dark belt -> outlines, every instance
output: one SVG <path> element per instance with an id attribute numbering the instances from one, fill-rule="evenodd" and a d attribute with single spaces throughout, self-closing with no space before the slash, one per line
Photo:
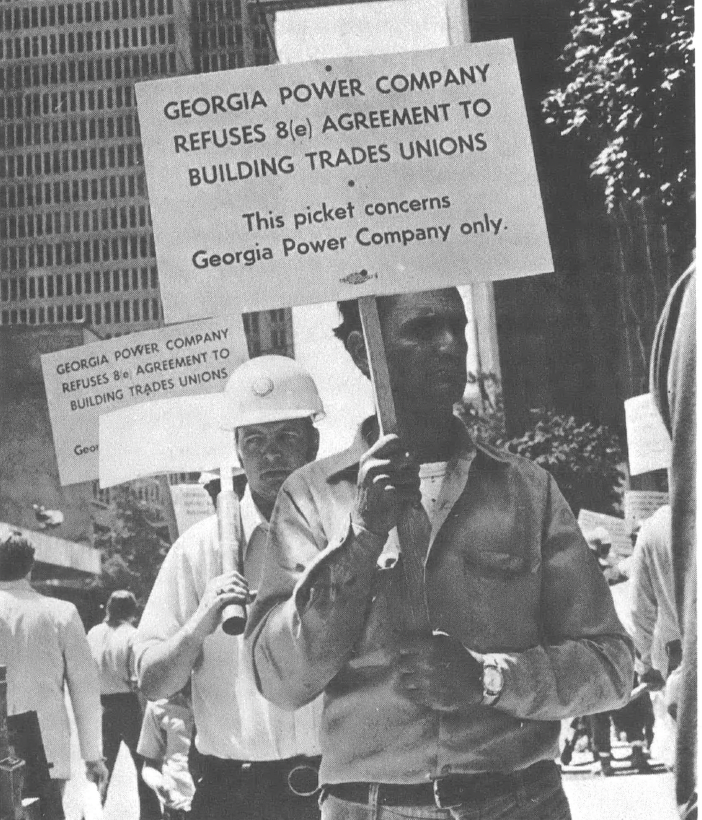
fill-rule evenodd
<path id="1" fill-rule="evenodd" d="M 470 775 L 453 775 L 418 784 L 380 784 L 353 782 L 325 785 L 324 791 L 339 799 L 364 804 L 371 802 L 373 786 L 378 786 L 378 804 L 388 806 L 435 806 L 441 808 L 451 808 L 470 802 L 478 802 L 491 798 L 512 793 L 519 788 L 535 784 L 557 771 L 554 761 L 541 761 L 525 769 L 509 773 L 489 772 Z"/>
<path id="2" fill-rule="evenodd" d="M 208 755 L 199 755 L 199 765 L 203 774 L 210 773 L 215 776 L 239 777 L 243 778 L 262 775 L 282 782 L 290 793 L 300 797 L 309 797 L 316 793 L 319 787 L 318 780 L 318 774 L 321 758 L 300 756 L 283 760 L 269 761 L 243 761 L 220 758 Z"/>
<path id="3" fill-rule="evenodd" d="M 102 694 L 100 697 L 102 706 L 117 705 L 121 705 L 127 702 L 134 702 L 138 703 L 138 695 L 134 692 L 120 692 L 118 693 Z"/>

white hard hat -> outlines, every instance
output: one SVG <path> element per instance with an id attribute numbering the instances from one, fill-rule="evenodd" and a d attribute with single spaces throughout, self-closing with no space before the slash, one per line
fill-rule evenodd
<path id="1" fill-rule="evenodd" d="M 249 360 L 236 369 L 230 377 L 225 388 L 222 405 L 222 429 L 232 430 L 242 426 L 309 417 L 315 422 L 325 417 L 324 409 L 315 384 L 309 373 L 291 358 L 277 355 L 265 355 Z"/>

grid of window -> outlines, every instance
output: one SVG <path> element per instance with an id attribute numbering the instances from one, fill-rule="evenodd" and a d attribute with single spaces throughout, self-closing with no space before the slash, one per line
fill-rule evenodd
<path id="1" fill-rule="evenodd" d="M 0 325 L 35 325 L 83 322 L 96 326 L 129 323 L 159 323 L 163 318 L 159 299 L 155 296 L 114 301 L 86 301 L 41 305 L 34 307 L 4 307 L 0 309 Z"/>
<path id="2" fill-rule="evenodd" d="M 146 197 L 145 177 L 141 174 L 93 178 L 69 179 L 40 183 L 29 183 L 21 185 L 0 185 L 0 208 L 18 208 L 57 204 L 77 203 L 107 199 L 111 200 L 125 198 Z"/>
<path id="3" fill-rule="evenodd" d="M 157 290 L 158 286 L 157 270 L 155 266 L 131 268 L 97 271 L 87 271 L 71 273 L 36 273 L 31 276 L 0 278 L 0 303 L 68 296 L 75 296 L 110 293 Z"/>
<path id="4" fill-rule="evenodd" d="M 50 266 L 69 266 L 87 263 L 112 262 L 121 260 L 140 259 L 150 259 L 156 256 L 152 234 L 139 235 L 115 236 L 111 234 L 107 238 L 78 241 L 71 241 L 13 246 L 3 245 L 0 249 L 0 271 L 13 271 L 21 269 Z"/>
<path id="5" fill-rule="evenodd" d="M 82 322 L 101 327 L 101 336 L 108 337 L 163 322 L 133 83 L 144 78 L 223 69 L 271 62 L 263 17 L 251 12 L 245 0 L 85 0 L 70 2 L 55 0 L 0 0 L 0 324 L 40 325 Z M 245 320 L 252 356 L 272 350 L 292 352 L 290 310 L 246 315 Z"/>
<path id="6" fill-rule="evenodd" d="M 42 121 L 21 121 L 14 123 L 0 124 L 0 148 L 18 148 L 56 144 L 111 139 L 138 138 L 140 134 L 136 115 L 129 113 L 112 116 L 76 119 L 46 119 Z"/>
<path id="7" fill-rule="evenodd" d="M 0 324 L 55 324 L 79 321 L 108 327 L 105 336 L 127 331 L 130 325 L 151 326 L 162 323 L 155 258 L 133 86 L 138 79 L 192 72 L 186 43 L 192 19 L 187 4 L 173 0 L 81 0 L 75 3 L 52 0 L 16 0 L 0 4 L 0 275 Z"/>
<path id="8" fill-rule="evenodd" d="M 54 61 L 42 63 L 26 63 L 0 69 L 0 88 L 9 91 L 16 89 L 24 90 L 33 87 L 47 87 L 79 82 L 101 82 L 105 80 L 119 80 L 125 78 L 141 79 L 151 76 L 164 76 L 176 73 L 176 52 L 171 49 L 146 54 L 124 55 L 83 60 Z M 100 44 L 95 47 L 102 49 L 102 38 L 96 38 Z"/>
<path id="9" fill-rule="evenodd" d="M 0 155 L 0 177 L 7 179 L 14 179 L 26 177 L 57 175 L 90 171 L 100 171 L 131 167 L 139 164 L 143 161 L 141 145 L 137 143 L 131 144 L 122 143 L 98 148 L 78 148 L 40 152 L 21 153 Z"/>
<path id="10" fill-rule="evenodd" d="M 0 111 L 0 119 L 21 119 L 26 117 L 63 116 L 68 113 L 84 113 L 88 111 L 99 111 L 116 108 L 130 108 L 134 106 L 132 85 L 116 85 L 105 87 L 51 92 L 9 95 L 1 98 Z"/>
<path id="11" fill-rule="evenodd" d="M 0 58 L 17 60 L 60 55 L 90 53 L 96 50 L 118 50 L 143 47 L 173 45 L 176 39 L 176 32 L 174 23 L 163 25 L 137 25 L 117 28 L 89 30 L 75 29 L 52 34 L 0 38 Z"/>
<path id="12" fill-rule="evenodd" d="M 91 0 L 75 3 L 60 3 L 40 5 L 36 2 L 23 8 L 17 7 L 6 9 L 0 16 L 0 31 L 25 31 L 29 29 L 68 24 L 102 22 L 168 15 L 173 15 L 173 0 Z"/>
<path id="13" fill-rule="evenodd" d="M 11 240 L 63 234 L 87 233 L 110 230 L 117 231 L 124 229 L 144 228 L 150 226 L 150 217 L 147 205 L 133 205 L 87 210 L 35 212 L 0 215 L 0 240 Z"/>
<path id="14" fill-rule="evenodd" d="M 271 63 L 271 55 L 263 16 L 246 9 L 242 10 L 242 4 L 246 7 L 246 0 L 201 0 L 193 4 L 193 13 L 194 23 L 192 45 L 193 58 L 196 72 L 207 72 L 242 67 L 247 63 L 247 58 L 255 65 L 263 65 Z M 253 53 L 248 57 L 245 42 L 244 15 L 248 15 L 249 25 L 249 35 Z"/>

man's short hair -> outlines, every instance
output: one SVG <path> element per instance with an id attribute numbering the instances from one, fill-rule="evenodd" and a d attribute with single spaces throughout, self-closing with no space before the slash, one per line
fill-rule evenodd
<path id="1" fill-rule="evenodd" d="M 359 308 L 358 299 L 351 299 L 337 302 L 337 307 L 342 319 L 342 323 L 333 329 L 334 335 L 346 346 L 349 334 L 354 331 L 362 332 L 362 326 Z M 393 296 L 378 296 L 376 300 L 379 317 L 382 319 L 393 302 Z"/>
<path id="2" fill-rule="evenodd" d="M 338 302 L 337 306 L 342 319 L 342 323 L 333 329 L 334 335 L 346 346 L 348 338 L 351 332 L 356 331 L 362 332 L 362 328 L 357 298 Z"/>
<path id="3" fill-rule="evenodd" d="M 32 568 L 34 561 L 35 550 L 27 538 L 20 531 L 14 530 L 4 536 L 0 536 L 0 581 L 11 581 L 24 578 Z"/>
<path id="4" fill-rule="evenodd" d="M 106 607 L 106 621 L 110 624 L 115 624 L 123 622 L 135 616 L 138 610 L 136 598 L 129 590 L 116 590 L 109 597 Z"/>

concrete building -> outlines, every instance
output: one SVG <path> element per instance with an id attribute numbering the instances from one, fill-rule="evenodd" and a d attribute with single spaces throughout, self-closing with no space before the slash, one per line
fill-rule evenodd
<path id="1" fill-rule="evenodd" d="M 134 87 L 137 81 L 269 62 L 266 22 L 240 0 L 0 0 L 0 345 L 0 361 L 18 377 L 0 382 L 4 394 L 0 404 L 5 435 L 0 472 L 0 520 L 32 528 L 32 491 L 46 506 L 57 505 L 67 513 L 65 537 L 89 544 L 92 536 L 91 518 L 109 501 L 109 491 L 99 491 L 97 484 L 60 488 L 38 362 L 39 353 L 159 326 L 163 322 Z M 291 311 L 277 310 L 243 317 L 251 355 L 273 352 L 293 355 Z M 160 504 L 162 487 L 156 480 L 145 480 L 134 487 L 140 499 Z M 84 340 L 82 328 L 91 328 L 96 335 Z M 173 483 L 194 477 L 170 476 Z"/>
<path id="2" fill-rule="evenodd" d="M 137 2 L 30 2 L 19 0 L 1 9 L 0 139 L 2 145 L 0 200 L 0 324 L 5 325 L 52 325 L 84 321 L 105 336 L 157 326 L 161 318 L 156 267 L 133 86 L 135 80 L 191 72 L 187 5 L 181 0 L 157 0 Z"/>
<path id="3" fill-rule="evenodd" d="M 94 503 L 91 483 L 60 487 L 48 410 L 39 358 L 42 353 L 82 344 L 87 341 L 81 326 L 65 325 L 59 328 L 0 327 L 0 428 L 4 434 L 0 438 L 0 521 L 25 532 L 36 549 L 36 566 L 32 578 L 40 590 L 73 600 L 89 579 L 100 573 L 100 555 L 92 546 L 93 522 L 99 511 Z M 60 513 L 60 522 L 41 531 L 42 523 L 35 510 L 42 507 Z"/>
<path id="4" fill-rule="evenodd" d="M 133 83 L 163 77 L 269 62 L 265 21 L 240 0 L 25 0 L 0 1 L 0 326 L 41 326 L 86 322 L 103 338 L 158 326 L 162 321 L 157 272 Z M 245 317 L 252 355 L 275 350 L 292 354 L 290 314 L 286 310 Z"/>

